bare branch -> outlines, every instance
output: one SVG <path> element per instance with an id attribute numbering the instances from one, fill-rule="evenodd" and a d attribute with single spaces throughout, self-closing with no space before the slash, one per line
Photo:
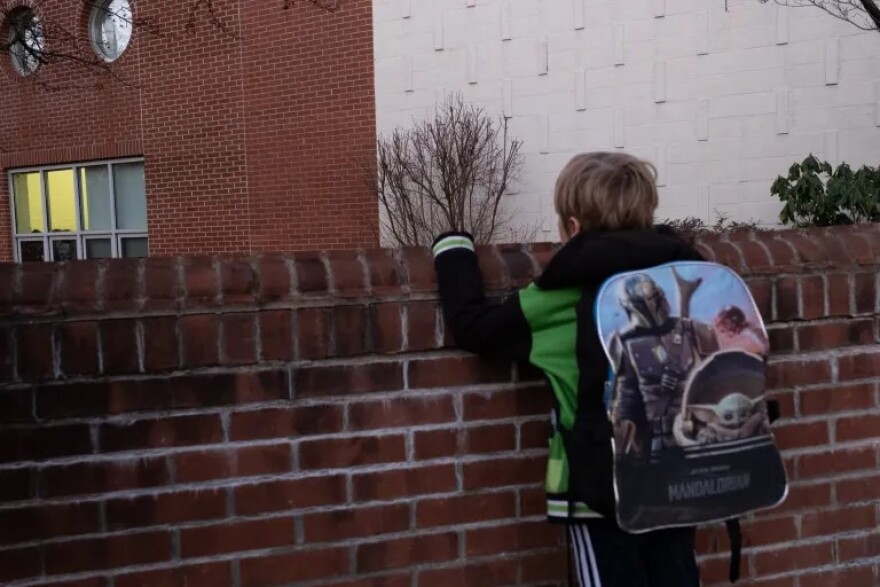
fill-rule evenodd
<path id="1" fill-rule="evenodd" d="M 184 27 L 188 30 L 194 29 L 200 19 L 200 14 L 202 10 L 206 11 L 210 24 L 232 39 L 239 39 L 238 35 L 227 24 L 221 20 L 216 11 L 213 0 L 190 0 L 189 15 Z"/>
<path id="2" fill-rule="evenodd" d="M 502 235 L 511 235 L 511 215 L 506 213 L 506 193 L 509 185 L 515 180 L 521 165 L 520 141 L 508 139 L 505 119 L 498 124 L 481 109 L 464 103 L 460 96 L 455 96 L 439 107 L 433 116 L 405 130 L 398 129 L 378 140 L 376 166 L 368 166 L 367 182 L 375 193 L 380 206 L 381 235 L 396 246 L 425 246 L 439 233 L 450 230 L 467 231 L 480 243 L 490 242 Z"/>
<path id="3" fill-rule="evenodd" d="M 871 19 L 875 26 L 877 30 L 880 30 L 880 8 L 874 0 L 861 0 L 861 2 L 865 11 Z"/>
<path id="4" fill-rule="evenodd" d="M 303 0 L 326 12 L 335 12 L 338 8 L 339 0 Z M 298 0 L 283 0 L 282 9 L 289 9 Z"/>
<path id="5" fill-rule="evenodd" d="M 102 77 L 133 86 L 105 56 L 96 51 L 88 30 L 84 35 L 80 30 L 52 17 L 53 11 L 46 9 L 47 0 L 31 0 L 27 6 L 19 5 L 12 7 L 0 5 L 0 22 L 10 22 L 8 37 L 0 38 L 0 54 L 12 57 L 18 68 L 35 86 L 48 90 L 59 90 L 90 85 L 67 81 L 56 81 L 57 76 L 46 76 L 49 70 L 71 69 L 87 72 L 95 86 L 100 86 Z M 182 3 L 186 16 L 181 27 L 188 31 L 204 21 L 234 41 L 238 41 L 239 37 L 233 24 L 227 21 L 216 6 L 214 0 L 186 0 Z M 86 10 L 102 9 L 118 23 L 123 23 L 132 31 L 163 37 L 175 31 L 169 24 L 134 16 L 128 7 L 115 11 L 97 0 L 79 0 Z M 339 0 L 283 0 L 282 8 L 287 9 L 297 2 L 306 2 L 325 12 L 335 12 L 339 7 Z"/>
<path id="6" fill-rule="evenodd" d="M 782 6 L 797 8 L 802 7 L 813 7 L 818 8 L 835 17 L 851 24 L 862 30 L 869 31 L 880 31 L 880 6 L 876 0 L 758 0 L 762 3 L 773 1 Z"/>

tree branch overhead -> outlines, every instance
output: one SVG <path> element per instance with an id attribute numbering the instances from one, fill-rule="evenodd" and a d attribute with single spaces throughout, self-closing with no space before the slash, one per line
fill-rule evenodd
<path id="1" fill-rule="evenodd" d="M 781 6 L 790 7 L 814 7 L 820 9 L 834 17 L 849 23 L 862 30 L 869 31 L 880 31 L 880 4 L 875 0 L 758 0 L 762 3 L 774 1 Z"/>
<path id="2" fill-rule="evenodd" d="M 126 83 L 108 58 L 96 50 L 91 27 L 79 27 L 69 24 L 69 13 L 63 18 L 55 17 L 46 0 L 31 0 L 26 4 L 6 5 L 0 6 L 0 20 L 3 24 L 3 33 L 0 37 L 0 54 L 12 58 L 18 72 L 36 85 L 48 89 L 59 89 L 40 77 L 42 72 L 66 67 L 95 75 L 98 82 L 104 76 L 115 81 Z M 215 0 L 184 0 L 182 8 L 185 16 L 182 23 L 165 22 L 139 17 L 136 10 L 129 9 L 129 5 L 136 6 L 136 0 L 124 3 L 125 9 L 112 8 L 116 3 L 106 4 L 97 0 L 81 0 L 71 4 L 66 10 L 102 10 L 116 21 L 125 25 L 132 34 L 136 32 L 161 37 L 180 31 L 174 29 L 191 30 L 204 21 L 234 41 L 240 40 L 235 27 L 218 9 Z M 299 3 L 308 4 L 328 14 L 338 10 L 341 0 L 280 0 L 279 9 L 288 9 Z"/>

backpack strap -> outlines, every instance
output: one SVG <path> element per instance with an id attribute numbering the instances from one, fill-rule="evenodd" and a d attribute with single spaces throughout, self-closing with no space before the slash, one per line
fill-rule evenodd
<path id="1" fill-rule="evenodd" d="M 773 423 L 780 418 L 781 414 L 780 407 L 778 400 L 767 400 L 766 402 L 769 422 Z"/>
<path id="2" fill-rule="evenodd" d="M 609 364 L 604 390 L 603 400 L 606 412 L 610 411 L 611 406 L 611 402 L 613 398 L 614 384 L 615 374 L 613 366 Z"/>
<path id="3" fill-rule="evenodd" d="M 730 563 L 729 578 L 731 583 L 736 583 L 740 575 L 741 563 L 742 536 L 740 523 L 738 518 L 733 518 L 726 521 L 726 525 L 730 542 L 731 558 Z"/>

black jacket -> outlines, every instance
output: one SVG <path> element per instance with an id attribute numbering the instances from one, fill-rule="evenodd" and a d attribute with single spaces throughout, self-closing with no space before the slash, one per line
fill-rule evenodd
<path id="1" fill-rule="evenodd" d="M 605 280 L 619 273 L 644 269 L 675 261 L 703 260 L 694 248 L 667 230 L 652 231 L 584 232 L 571 239 L 552 259 L 543 273 L 530 285 L 499 304 L 490 303 L 485 296 L 481 275 L 470 236 L 460 233 L 449 233 L 437 238 L 434 245 L 435 263 L 444 313 L 457 345 L 465 350 L 491 358 L 530 362 L 543 371 L 549 381 L 555 397 L 555 430 L 551 441 L 546 483 L 549 518 L 559 520 L 573 520 L 603 515 L 613 518 L 614 505 L 612 479 L 611 431 L 603 401 L 608 365 L 595 324 L 593 309 L 596 294 Z"/>

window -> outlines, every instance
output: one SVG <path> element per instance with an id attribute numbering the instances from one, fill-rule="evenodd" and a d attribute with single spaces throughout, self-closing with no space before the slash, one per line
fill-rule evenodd
<path id="1" fill-rule="evenodd" d="M 10 16 L 8 22 L 9 33 L 8 31 L 9 54 L 14 68 L 19 74 L 26 76 L 35 72 L 40 66 L 42 59 L 42 53 L 45 40 L 42 24 L 34 12 L 27 8 L 23 8 L 13 12 Z"/>
<path id="2" fill-rule="evenodd" d="M 142 159 L 111 161 L 10 171 L 10 175 L 16 260 L 21 262 L 36 261 L 57 261 L 119 257 L 146 257 L 148 249 L 144 168 Z"/>
<path id="3" fill-rule="evenodd" d="M 91 14 L 89 27 L 92 43 L 98 55 L 108 62 L 112 62 L 119 58 L 128 46 L 131 39 L 133 27 L 131 6 L 128 0 L 96 0 Z"/>

